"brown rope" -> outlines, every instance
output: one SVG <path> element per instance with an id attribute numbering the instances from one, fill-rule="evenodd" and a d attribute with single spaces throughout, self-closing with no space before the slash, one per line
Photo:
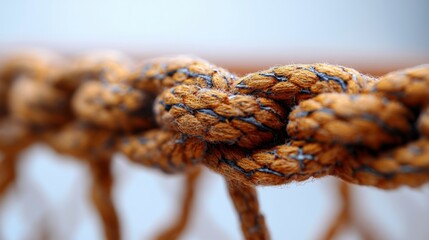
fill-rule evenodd
<path id="1" fill-rule="evenodd" d="M 176 141 L 157 142 L 159 147 L 153 148 L 152 152 L 144 155 L 135 153 L 154 145 L 152 141 L 145 137 L 145 142 L 131 141 L 134 145 L 122 147 L 132 160 L 144 163 L 158 151 L 164 148 L 177 151 L 178 155 L 163 151 L 159 155 L 165 155 L 163 162 L 168 162 L 168 156 L 177 156 L 183 152 L 175 148 L 187 145 L 187 141 L 192 141 L 197 149 L 208 149 L 196 158 L 185 152 L 195 163 L 202 159 L 207 166 L 231 178 L 235 178 L 247 184 L 282 184 L 295 180 L 301 181 L 313 177 L 319 177 L 328 174 L 335 175 L 351 182 L 389 188 L 405 184 L 414 186 L 426 182 L 428 169 L 427 165 L 414 166 L 409 162 L 393 160 L 399 163 L 396 170 L 388 169 L 384 172 L 365 163 L 364 160 L 371 156 L 377 164 L 382 163 L 383 154 L 390 155 L 390 151 L 399 150 L 403 144 L 420 138 L 414 127 L 420 112 L 397 100 L 383 96 L 383 91 L 372 92 L 381 84 L 374 79 L 347 68 L 325 64 L 284 66 L 238 78 L 203 61 L 178 58 L 165 60 L 162 65 L 159 60 L 150 61 L 142 66 L 132 77 L 125 79 L 123 84 L 150 96 L 156 93 L 153 82 L 158 82 L 157 87 L 161 93 L 155 100 L 155 116 L 159 124 L 167 134 L 175 134 Z M 407 70 L 411 74 L 419 72 L 421 81 L 426 81 L 421 72 L 424 67 Z M 419 121 L 423 130 L 425 121 L 422 116 Z M 391 75 L 383 81 L 394 81 Z M 182 158 L 182 162 L 190 162 L 186 158 Z M 282 131 L 287 125 L 287 132 Z M 288 139 L 287 144 L 281 143 Z M 116 111 L 114 106 L 110 111 Z"/>
<path id="2" fill-rule="evenodd" d="M 115 209 L 112 197 L 113 175 L 112 177 L 110 159 L 93 159 L 89 161 L 90 168 L 93 178 L 93 183 L 91 189 L 91 195 L 94 205 L 98 211 L 100 215 L 103 226 L 105 238 L 108 240 L 116 240 L 121 239 L 120 232 L 120 227 L 118 215 Z"/>
<path id="3" fill-rule="evenodd" d="M 350 219 L 351 212 L 352 206 L 351 202 L 350 189 L 347 183 L 343 182 L 341 182 L 338 186 L 338 191 L 339 197 L 341 201 L 338 214 L 336 216 L 324 235 L 321 239 L 328 240 L 332 240 L 335 236 L 339 235 L 339 234 L 343 227 L 347 224 Z"/>
<path id="4" fill-rule="evenodd" d="M 227 184 L 229 193 L 238 214 L 241 223 L 241 227 L 243 234 L 245 238 L 250 240 L 257 239 L 270 239 L 269 232 L 265 222 L 264 216 L 260 212 L 258 199 L 255 187 L 251 186 L 244 185 L 236 180 L 231 179 L 227 180 Z"/>
<path id="5" fill-rule="evenodd" d="M 62 153 L 77 157 L 84 161 L 89 167 L 91 175 L 93 178 L 91 189 L 91 198 L 94 205 L 97 210 L 102 223 L 105 236 L 106 239 L 113 240 L 121 239 L 121 229 L 118 216 L 112 198 L 112 191 L 114 179 L 111 172 L 111 167 L 112 151 L 115 147 L 114 135 L 110 132 L 81 122 L 73 122 L 63 127 L 60 132 L 47 132 L 43 139 L 52 146 L 56 150 Z"/>
<path id="6" fill-rule="evenodd" d="M 349 184 L 345 182 L 338 182 L 338 194 L 341 201 L 338 213 L 332 222 L 328 227 L 326 231 L 321 239 L 328 240 L 334 239 L 339 236 L 339 235 L 344 228 L 348 226 L 354 228 L 362 239 L 369 240 L 378 239 L 374 235 L 372 231 L 371 231 L 365 226 L 356 222 L 353 216 L 353 197 L 352 191 Z"/>
<path id="7" fill-rule="evenodd" d="M 0 161 L 0 199 L 2 199 L 9 187 L 12 185 L 16 178 L 16 156 L 14 155 L 7 154 L 3 154 L 2 158 Z"/>
<path id="8" fill-rule="evenodd" d="M 28 129 L 20 122 L 8 116 L 10 114 L 9 107 L 9 101 L 8 97 L 13 80 L 25 77 L 32 77 L 37 78 L 46 76 L 45 59 L 42 60 L 32 54 L 24 54 L 11 57 L 9 60 L 0 66 L 0 151 L 2 155 L 0 162 L 0 199 L 4 196 L 6 191 L 14 182 L 16 178 L 17 159 L 17 155 L 31 142 Z"/>
<path id="9" fill-rule="evenodd" d="M 186 228 L 188 224 L 190 217 L 192 213 L 192 207 L 194 204 L 195 196 L 195 192 L 200 174 L 201 174 L 201 168 L 198 167 L 190 170 L 186 174 L 185 190 L 184 191 L 181 206 L 180 213 L 173 224 L 160 233 L 155 239 L 160 240 L 171 240 L 178 239 L 183 232 Z"/>
<path id="10" fill-rule="evenodd" d="M 107 151 L 109 156 L 118 149 L 133 161 L 168 172 L 182 172 L 195 165 L 202 164 L 243 186 L 282 184 L 330 175 L 336 176 L 348 182 L 388 189 L 404 185 L 416 187 L 429 181 L 428 107 L 429 103 L 429 66 L 422 66 L 391 73 L 378 79 L 366 76 L 350 68 L 326 64 L 296 65 L 281 66 L 248 75 L 240 78 L 201 59 L 190 57 L 161 58 L 147 61 L 136 67 L 117 55 L 98 56 L 63 65 L 35 59 L 23 63 L 5 64 L 1 88 L 8 88 L 0 91 L 7 100 L 3 108 L 6 115 L 24 122 L 33 133 L 49 137 L 53 131 L 70 131 L 72 145 L 59 141 L 49 142 L 58 149 L 58 145 L 74 146 L 69 153 L 87 159 Z M 85 126 L 74 128 L 69 124 Z M 105 143 L 100 148 L 98 141 Z"/>
<path id="11" fill-rule="evenodd" d="M 20 154 L 20 151 L 24 149 L 30 143 L 30 139 L 28 135 L 28 131 L 21 123 L 13 121 L 10 119 L 2 119 L 0 122 L 0 152 L 2 156 L 0 158 L 0 198 L 4 195 L 7 190 L 14 182 L 17 176 L 18 155 Z"/>
<path id="12" fill-rule="evenodd" d="M 0 76 L 7 76 L 1 79 L 9 84 L 3 85 L 10 88 L 8 94 L 6 109 L 10 110 L 11 117 L 5 121 L 4 134 L 0 133 L 2 141 L 8 141 L 9 145 L 15 146 L 17 153 L 24 148 L 23 141 L 30 143 L 35 140 L 44 140 L 61 153 L 68 154 L 83 159 L 87 159 L 94 179 L 92 189 L 92 197 L 94 204 L 100 215 L 105 233 L 106 239 L 120 239 L 120 230 L 118 218 L 110 196 L 112 181 L 109 167 L 109 163 L 97 163 L 101 160 L 110 161 L 115 142 L 112 138 L 113 133 L 95 127 L 79 120 L 74 120 L 70 105 L 71 98 L 76 88 L 89 79 L 97 79 L 101 76 L 107 78 L 111 76 L 103 70 L 105 66 L 111 66 L 115 56 L 108 54 L 103 56 L 95 56 L 79 58 L 67 68 L 65 67 L 57 68 L 58 62 L 52 63 L 44 60 L 49 58 L 44 55 L 38 55 L 26 56 L 12 59 Z M 13 131 L 9 130 L 14 126 L 19 124 L 20 129 Z M 1 149 L 5 152 L 11 151 L 7 148 Z M 11 139 L 15 139 L 13 144 L 9 143 Z"/>

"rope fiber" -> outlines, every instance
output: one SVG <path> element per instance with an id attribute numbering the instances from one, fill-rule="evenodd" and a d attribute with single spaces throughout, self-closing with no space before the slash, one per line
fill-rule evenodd
<path id="1" fill-rule="evenodd" d="M 101 196 L 110 195 L 111 183 L 101 183 L 112 181 L 110 174 L 102 173 L 98 166 L 110 172 L 110 159 L 115 152 L 121 152 L 134 162 L 169 173 L 188 172 L 198 165 L 203 165 L 225 177 L 228 183 L 229 191 L 241 219 L 243 232 L 247 239 L 268 239 L 269 235 L 256 200 L 242 204 L 245 199 L 254 199 L 254 187 L 258 185 L 277 185 L 331 175 L 350 183 L 392 189 L 403 185 L 417 187 L 429 181 L 429 64 L 390 73 L 379 78 L 367 76 L 353 69 L 329 64 L 301 64 L 281 66 L 239 77 L 202 59 L 186 56 L 153 59 L 136 64 L 120 53 L 96 53 L 70 60 L 46 53 L 18 55 L 4 62 L 0 68 L 0 149 L 6 160 L 3 164 L 9 173 L 1 175 L 1 193 L 14 177 L 13 157 L 34 141 L 44 141 L 61 153 L 72 155 L 86 161 L 91 167 L 94 177 L 93 199 L 100 212 L 110 239 L 118 239 L 120 235 L 116 214 L 110 201 Z M 176 238 L 185 226 L 178 224 L 179 232 L 172 233 Z"/>

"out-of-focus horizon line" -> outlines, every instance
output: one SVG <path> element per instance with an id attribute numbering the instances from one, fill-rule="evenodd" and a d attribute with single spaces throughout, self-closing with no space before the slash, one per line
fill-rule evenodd
<path id="1" fill-rule="evenodd" d="M 377 76 L 392 71 L 422 64 L 429 63 L 429 54 L 423 52 L 419 54 L 412 52 L 384 52 L 344 50 L 340 51 L 335 51 L 335 49 L 288 49 L 284 48 L 277 51 L 270 49 L 257 48 L 251 50 L 243 48 L 236 48 L 232 49 L 227 47 L 221 49 L 213 48 L 198 49 L 193 46 L 173 46 L 141 44 L 112 44 L 70 43 L 66 44 L 50 43 L 0 43 L 0 59 L 17 53 L 35 50 L 44 50 L 53 52 L 68 57 L 98 51 L 117 51 L 122 52 L 137 62 L 156 57 L 172 55 L 194 55 L 205 59 L 217 65 L 228 69 L 238 74 L 244 74 L 268 68 L 274 66 L 291 64 L 324 62 L 325 63 L 336 64 L 354 68 L 363 73 L 371 74 Z"/>

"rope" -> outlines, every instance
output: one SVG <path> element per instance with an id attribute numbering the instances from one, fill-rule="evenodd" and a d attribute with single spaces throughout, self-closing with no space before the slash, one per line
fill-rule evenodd
<path id="1" fill-rule="evenodd" d="M 17 175 L 18 156 L 21 150 L 27 147 L 32 141 L 28 130 L 21 121 L 17 121 L 9 117 L 8 104 L 8 97 L 10 86 L 14 78 L 18 78 L 26 76 L 31 76 L 35 77 L 44 75 L 44 71 L 43 71 L 39 61 L 33 61 L 35 58 L 31 55 L 25 55 L 23 56 L 10 58 L 3 66 L 0 66 L 0 151 L 2 156 L 0 158 L 0 199 L 3 198 L 7 191 L 15 182 Z"/>
<path id="2" fill-rule="evenodd" d="M 93 180 L 91 192 L 91 199 L 100 215 L 106 239 L 120 239 L 120 229 L 118 217 L 111 198 L 113 180 L 110 171 L 110 160 L 114 152 L 115 136 L 112 132 L 77 119 L 73 120 L 73 115 L 70 105 L 71 98 L 80 83 L 90 79 L 97 79 L 101 76 L 109 77 L 102 68 L 109 65 L 118 56 L 110 53 L 79 58 L 65 68 L 64 60 L 51 56 L 47 56 L 42 54 L 18 56 L 8 62 L 0 73 L 1 81 L 8 84 L 0 85 L 10 89 L 1 91 L 7 93 L 6 99 L 8 104 L 4 104 L 5 119 L 0 127 L 1 151 L 10 156 L 11 151 L 18 153 L 33 141 L 40 140 L 44 141 L 61 153 L 71 155 L 83 160 L 88 164 Z"/>
<path id="3" fill-rule="evenodd" d="M 268 229 L 267 228 L 264 217 L 259 210 L 259 204 L 256 192 L 254 187 L 245 185 L 241 183 L 234 180 L 227 180 L 229 194 L 233 202 L 239 217 L 241 224 L 241 228 L 245 239 L 253 240 L 260 239 L 268 239 L 270 238 Z"/>
<path id="4" fill-rule="evenodd" d="M 179 239 L 181 233 L 185 230 L 190 218 L 193 211 L 192 206 L 194 206 L 196 185 L 201 174 L 201 168 L 196 168 L 188 172 L 186 176 L 185 189 L 184 193 L 182 197 L 182 201 L 181 205 L 182 205 L 181 211 L 179 215 L 175 220 L 172 225 L 167 228 L 154 239 L 161 240 L 170 240 Z"/>
<path id="5" fill-rule="evenodd" d="M 2 198 L 7 190 L 14 182 L 16 178 L 16 167 L 15 160 L 16 162 L 15 156 L 5 155 L 1 158 L 0 165 L 0 198 Z"/>
<path id="6" fill-rule="evenodd" d="M 326 230 L 321 239 L 328 240 L 334 239 L 339 236 L 342 230 L 347 227 L 353 228 L 360 237 L 360 239 L 370 240 L 377 239 L 374 234 L 374 231 L 369 229 L 366 225 L 363 225 L 354 219 L 353 212 L 353 207 L 352 190 L 350 187 L 350 185 L 345 182 L 340 182 L 337 187 L 338 189 L 338 194 L 341 201 L 340 204 L 339 211 L 331 223 Z"/>
<path id="7" fill-rule="evenodd" d="M 363 75 L 352 69 L 324 64 L 282 66 L 237 78 L 224 70 L 197 59 L 193 60 L 177 58 L 148 61 L 131 77 L 124 80 L 122 85 L 153 98 L 155 117 L 160 128 L 140 135 L 123 142 L 120 147 L 130 159 L 150 166 L 156 165 L 166 171 L 183 170 L 184 166 L 201 163 L 229 178 L 251 185 L 275 185 L 329 175 L 333 175 L 353 183 L 392 189 L 401 185 L 417 186 L 427 182 L 429 175 L 426 132 L 428 120 L 427 105 L 429 69 L 426 65 L 389 74 L 379 80 Z M 111 113 L 119 111 L 120 105 L 109 107 Z M 159 156 L 160 162 L 153 163 L 153 156 Z M 97 105 L 105 103 L 102 99 Z M 123 99 L 128 95 L 122 93 Z"/>
<path id="8" fill-rule="evenodd" d="M 188 171 L 191 167 L 202 164 L 224 176 L 228 182 L 236 182 L 244 188 L 260 185 L 275 185 L 332 175 L 351 183 L 390 189 L 405 185 L 416 187 L 429 181 L 429 66 L 425 65 L 390 73 L 378 79 L 364 75 L 350 68 L 326 64 L 294 65 L 280 66 L 239 77 L 198 58 L 185 56 L 152 59 L 136 66 L 120 54 L 93 54 L 70 62 L 57 57 L 32 55 L 7 61 L 1 71 L 0 96 L 3 100 L 0 107 L 3 118 L 23 123 L 27 131 L 51 144 L 58 151 L 85 159 L 107 159 L 116 151 L 124 153 L 132 161 L 170 173 Z"/>
<path id="9" fill-rule="evenodd" d="M 102 159 L 98 160 L 94 160 L 90 161 L 90 168 L 93 178 L 93 182 L 91 190 L 91 196 L 92 200 L 100 215 L 104 228 L 105 236 L 107 240 L 111 240 L 120 239 L 120 229 L 118 215 L 115 209 L 112 198 L 112 192 L 113 178 L 111 172 L 111 165 L 109 159 Z"/>

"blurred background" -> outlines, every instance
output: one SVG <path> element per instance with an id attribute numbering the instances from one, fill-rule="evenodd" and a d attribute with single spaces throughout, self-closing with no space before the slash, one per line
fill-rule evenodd
<path id="1" fill-rule="evenodd" d="M 4 56 L 14 51 L 30 48 L 44 48 L 64 54 L 76 54 L 92 50 L 114 49 L 123 51 L 137 59 L 176 54 L 195 54 L 239 74 L 260 70 L 275 65 L 322 62 L 345 65 L 373 75 L 380 75 L 388 71 L 429 62 L 429 2 L 425 0 L 370 0 L 348 1 L 335 0 L 267 1 L 196 1 L 81 0 L 67 1 L 41 0 L 0 0 L 0 54 Z M 36 144 L 22 154 L 23 161 L 19 169 L 20 179 L 0 205 L 0 239 L 35 239 L 40 229 L 44 229 L 55 239 L 103 239 L 99 220 L 87 197 L 89 177 L 87 168 L 66 156 L 59 156 L 46 145 Z M 174 216 L 182 186 L 183 176 L 166 176 L 130 163 L 120 156 L 115 159 L 115 202 L 120 213 L 124 239 L 149 239 Z M 258 188 L 261 204 L 273 239 L 317 239 L 337 210 L 336 180 L 330 178 L 285 186 Z M 356 216 L 376 230 L 378 239 L 428 239 L 429 199 L 429 186 L 416 189 L 403 188 L 388 192 L 366 187 L 353 187 Z M 182 239 L 241 239 L 239 224 L 221 177 L 205 170 L 191 224 Z M 341 235 L 339 239 L 359 239 L 351 228 Z"/>

